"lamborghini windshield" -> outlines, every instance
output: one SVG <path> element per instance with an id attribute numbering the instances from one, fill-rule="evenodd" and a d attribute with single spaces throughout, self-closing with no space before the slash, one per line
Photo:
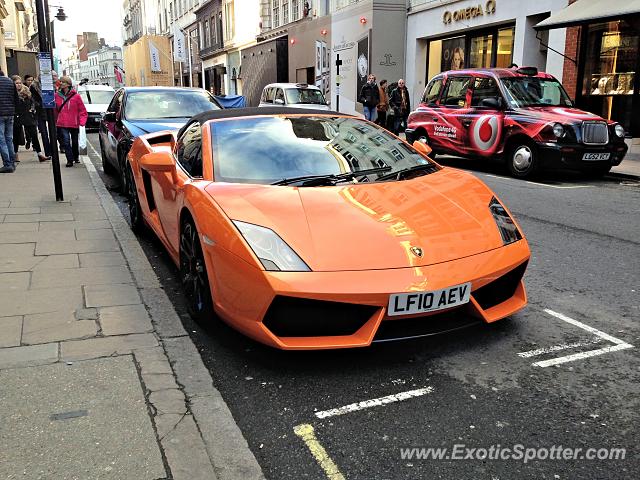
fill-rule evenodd
<path id="1" fill-rule="evenodd" d="M 430 173 L 430 168 L 413 168 L 422 165 L 433 166 L 432 171 L 438 169 L 437 165 L 429 161 L 410 146 L 399 140 L 383 129 L 355 118 L 320 116 L 267 116 L 229 119 L 212 123 L 214 173 L 216 181 L 223 182 L 315 186 L 333 184 L 344 181 L 358 182 L 386 181 L 400 178 L 402 172 Z"/>
<path id="2" fill-rule="evenodd" d="M 502 82 L 505 87 L 509 101 L 513 107 L 518 108 L 534 106 L 572 106 L 572 102 L 562 86 L 557 80 L 534 77 L 521 77 L 503 78 Z"/>

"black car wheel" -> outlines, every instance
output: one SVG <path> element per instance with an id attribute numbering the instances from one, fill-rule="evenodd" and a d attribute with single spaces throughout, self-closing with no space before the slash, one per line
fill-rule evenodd
<path id="1" fill-rule="evenodd" d="M 120 193 L 126 196 L 129 192 L 127 169 L 128 162 L 126 157 L 126 153 L 123 151 L 122 147 L 118 147 L 117 152 L 117 158 L 120 171 Z"/>
<path id="2" fill-rule="evenodd" d="M 133 175 L 132 169 L 130 164 L 127 164 L 126 172 L 128 189 L 128 200 L 130 220 L 130 225 L 132 230 L 137 233 L 142 233 L 144 229 L 144 222 L 140 203 L 136 185 Z"/>
<path id="3" fill-rule="evenodd" d="M 189 220 L 184 222 L 181 230 L 180 243 L 180 274 L 183 287 L 187 300 L 189 311 L 194 320 L 201 324 L 212 319 L 213 313 L 213 306 L 205 262 L 199 238 L 198 233 L 192 221 Z"/>
<path id="4" fill-rule="evenodd" d="M 115 173 L 114 169 L 107 159 L 104 149 L 102 140 L 99 136 L 100 140 L 99 141 L 101 158 L 102 166 L 104 173 L 107 174 L 111 175 Z"/>
<path id="5" fill-rule="evenodd" d="M 507 164 L 510 174 L 515 177 L 520 178 L 527 178 L 532 176 L 538 169 L 538 163 L 537 152 L 532 142 L 522 140 L 514 143 L 508 151 Z"/>

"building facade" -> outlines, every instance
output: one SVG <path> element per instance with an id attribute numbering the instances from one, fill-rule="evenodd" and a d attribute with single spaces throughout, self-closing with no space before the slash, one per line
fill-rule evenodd
<path id="1" fill-rule="evenodd" d="M 110 85 L 115 89 L 123 86 L 126 81 L 122 83 L 118 82 L 115 73 L 116 66 L 124 70 L 123 63 L 122 52 L 121 48 L 113 46 L 106 46 L 97 51 L 98 63 L 98 76 L 96 83 L 104 85 Z"/>

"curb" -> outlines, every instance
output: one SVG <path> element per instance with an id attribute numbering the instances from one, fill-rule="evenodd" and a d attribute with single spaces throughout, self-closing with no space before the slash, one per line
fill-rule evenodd
<path id="1" fill-rule="evenodd" d="M 605 177 L 609 177 L 621 179 L 636 180 L 640 180 L 640 175 L 636 175 L 627 173 L 617 172 L 609 172 L 609 173 L 605 175 Z"/>
<path id="2" fill-rule="evenodd" d="M 191 420 L 196 424 L 178 440 L 164 436 L 159 441 L 174 479 L 217 478 L 221 480 L 264 480 L 265 476 L 220 393 L 213 385 L 212 379 L 195 346 L 184 329 L 182 323 L 171 302 L 162 288 L 135 235 L 102 181 L 95 167 L 88 156 L 82 156 L 82 160 L 130 269 L 143 302 L 147 309 L 176 382 L 186 398 L 186 412 L 172 428 L 176 432 L 183 419 Z M 210 465 L 202 465 L 194 455 L 199 450 L 205 451 Z M 163 422 L 159 421 L 164 415 L 152 417 L 157 432 Z M 201 466 L 204 471 L 192 471 Z M 144 385 L 145 373 L 143 368 L 142 379 Z M 181 443 L 187 450 L 179 449 Z"/>

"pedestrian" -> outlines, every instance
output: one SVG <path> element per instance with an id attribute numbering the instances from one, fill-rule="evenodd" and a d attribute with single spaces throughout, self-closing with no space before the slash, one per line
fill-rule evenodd
<path id="1" fill-rule="evenodd" d="M 15 171 L 15 155 L 13 147 L 13 128 L 15 111 L 18 100 L 18 96 L 16 88 L 12 80 L 8 78 L 2 70 L 0 70 L 0 153 L 3 163 L 0 173 L 11 173 Z"/>
<path id="2" fill-rule="evenodd" d="M 38 140 L 37 129 L 36 109 L 30 89 L 25 85 L 23 85 L 18 77 L 16 80 L 16 86 L 20 85 L 20 88 L 17 88 L 18 96 L 18 103 L 16 109 L 16 121 L 24 131 L 26 137 L 30 138 L 33 144 L 33 148 L 37 155 L 40 163 L 51 159 L 43 154 Z M 16 145 L 16 154 L 18 147 Z M 14 138 L 15 145 L 15 136 Z"/>
<path id="3" fill-rule="evenodd" d="M 376 79 L 375 75 L 369 73 L 367 83 L 362 86 L 359 97 L 359 101 L 364 105 L 364 113 L 365 119 L 374 122 L 376 119 L 376 108 L 380 100 L 380 96 L 378 87 L 375 81 Z"/>
<path id="4" fill-rule="evenodd" d="M 379 84 L 379 96 L 380 100 L 377 106 L 377 119 L 376 123 L 386 129 L 386 122 L 387 112 L 389 108 L 389 100 L 386 89 L 387 85 L 387 79 L 382 79 Z"/>
<path id="5" fill-rule="evenodd" d="M 36 117 L 37 127 L 42 137 L 42 143 L 46 157 L 51 157 L 52 153 L 50 139 L 48 130 L 46 109 L 45 109 L 42 95 L 41 84 L 37 78 L 31 85 L 30 89 L 36 110 Z"/>
<path id="6" fill-rule="evenodd" d="M 10 78 L 14 83 L 14 87 L 18 95 L 18 101 L 15 107 L 13 130 L 13 146 L 15 155 L 14 160 L 15 164 L 20 162 L 18 156 L 19 146 L 25 145 L 25 138 L 23 126 L 20 120 L 18 109 L 20 105 L 20 100 L 19 98 L 20 92 L 24 86 L 21 77 L 18 75 L 14 75 Z"/>
<path id="7" fill-rule="evenodd" d="M 25 149 L 28 150 L 30 149 L 32 142 L 33 144 L 32 139 L 30 133 L 31 132 L 26 130 L 28 129 L 24 129 L 25 137 Z M 31 85 L 33 84 L 34 78 L 32 75 L 28 74 L 23 77 L 23 83 L 26 87 L 30 89 Z"/>
<path id="8" fill-rule="evenodd" d="M 88 115 L 83 101 L 81 97 L 73 88 L 73 82 L 71 78 L 67 76 L 60 77 L 60 87 L 55 96 L 56 102 L 57 119 L 56 124 L 60 141 L 64 149 L 65 155 L 67 160 L 66 167 L 73 167 L 74 163 L 79 163 L 79 147 L 78 142 L 79 128 L 86 125 Z"/>
<path id="9" fill-rule="evenodd" d="M 390 105 L 394 112 L 394 124 L 393 133 L 397 135 L 406 127 L 406 123 L 410 110 L 410 101 L 408 89 L 406 88 L 404 79 L 399 79 L 397 87 L 392 92 L 390 96 Z"/>

